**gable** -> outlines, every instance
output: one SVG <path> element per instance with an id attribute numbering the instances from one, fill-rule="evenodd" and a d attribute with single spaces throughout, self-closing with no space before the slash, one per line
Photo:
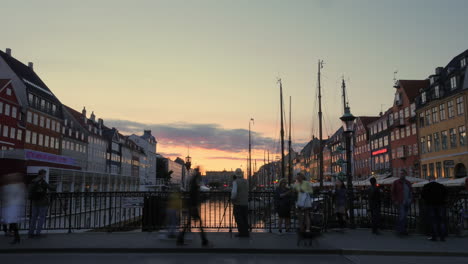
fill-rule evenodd
<path id="1" fill-rule="evenodd" d="M 19 105 L 19 101 L 16 96 L 15 90 L 13 88 L 12 81 L 8 79 L 0 79 L 0 98 L 4 99 L 14 104 Z"/>

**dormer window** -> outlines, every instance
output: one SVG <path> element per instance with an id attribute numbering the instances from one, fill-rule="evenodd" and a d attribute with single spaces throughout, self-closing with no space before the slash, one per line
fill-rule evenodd
<path id="1" fill-rule="evenodd" d="M 434 94 L 435 98 L 439 98 L 440 96 L 440 90 L 439 86 L 435 86 L 434 90 Z"/>
<path id="2" fill-rule="evenodd" d="M 423 92 L 421 95 L 421 102 L 422 104 L 426 103 L 426 92 Z"/>
<path id="3" fill-rule="evenodd" d="M 456 89 L 457 85 L 457 83 L 456 76 L 453 76 L 450 80 L 451 84 L 451 88 L 452 90 Z"/>
<path id="4" fill-rule="evenodd" d="M 465 67 L 467 63 L 467 58 L 463 58 L 462 60 L 461 58 L 461 68 Z"/>

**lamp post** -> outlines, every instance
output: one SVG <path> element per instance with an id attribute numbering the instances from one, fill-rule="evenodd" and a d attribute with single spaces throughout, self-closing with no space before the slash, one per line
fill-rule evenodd
<path id="1" fill-rule="evenodd" d="M 343 130 L 345 135 L 346 143 L 346 174 L 347 178 L 348 200 L 348 207 L 350 211 L 350 228 L 355 228 L 354 209 L 354 195 L 352 183 L 351 166 L 351 158 L 352 154 L 351 149 L 351 139 L 354 128 L 354 123 L 355 117 L 351 114 L 349 106 L 346 105 L 344 115 L 340 118 L 343 123 Z"/>
<path id="2" fill-rule="evenodd" d="M 251 155 L 251 123 L 254 124 L 254 120 L 252 117 L 249 121 L 249 158 L 248 171 L 248 175 L 249 191 L 251 187 L 251 178 L 252 172 Z"/>

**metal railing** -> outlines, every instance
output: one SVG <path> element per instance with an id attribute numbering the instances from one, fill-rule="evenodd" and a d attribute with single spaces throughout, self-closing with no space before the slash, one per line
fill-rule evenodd
<path id="1" fill-rule="evenodd" d="M 168 192 L 83 192 L 79 193 L 53 193 L 49 196 L 51 201 L 43 230 L 59 230 L 71 232 L 90 231 L 121 231 L 138 230 L 149 231 L 165 229 L 169 226 L 168 218 L 166 212 L 169 196 Z M 233 213 L 233 206 L 230 201 L 230 192 L 207 192 L 202 194 L 202 200 L 200 208 L 200 214 L 202 221 L 202 227 L 208 231 L 231 231 L 237 228 Z M 269 232 L 278 229 L 278 217 L 275 207 L 275 192 L 249 192 L 249 223 L 252 231 Z M 446 222 L 450 233 L 459 233 L 468 229 L 467 217 L 468 201 L 468 193 L 462 191 L 451 192 L 447 204 Z M 321 193 L 314 195 L 313 207 L 310 211 L 312 225 L 324 230 L 337 226 L 332 193 Z M 420 232 L 426 232 L 430 226 L 427 222 L 426 209 L 417 192 L 408 214 L 408 229 Z M 366 191 L 357 191 L 354 196 L 354 212 L 356 227 L 370 227 L 370 215 Z M 381 202 L 381 226 L 385 229 L 393 229 L 398 218 L 398 209 L 393 205 L 389 192 L 383 192 Z M 28 200 L 24 209 L 24 214 L 19 224 L 20 229 L 29 229 L 29 217 L 31 213 L 31 204 Z M 182 226 L 187 220 L 187 211 L 183 207 L 177 211 L 178 216 L 177 227 Z M 298 226 L 298 219 L 293 201 L 291 201 L 291 227 L 295 230 Z M 189 197 L 187 193 L 182 193 L 182 204 L 186 204 Z M 192 222 L 192 228 L 200 228 L 200 223 Z"/>

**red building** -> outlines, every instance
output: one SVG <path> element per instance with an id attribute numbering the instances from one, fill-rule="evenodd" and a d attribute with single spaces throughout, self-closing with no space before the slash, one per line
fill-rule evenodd
<path id="1" fill-rule="evenodd" d="M 12 86 L 12 81 L 9 79 L 0 79 L 0 150 L 7 150 L 20 149 L 24 148 L 24 143 L 23 139 L 24 131 L 24 126 L 21 122 L 22 118 L 20 105 L 15 92 Z"/>
<path id="2" fill-rule="evenodd" d="M 392 155 L 391 160 L 393 172 L 393 176 L 399 177 L 402 170 L 405 170 L 408 176 L 420 177 L 419 168 L 419 154 L 418 147 L 416 108 L 415 100 L 418 95 L 420 90 L 429 86 L 429 80 L 398 80 L 393 87 L 396 88 L 394 104 L 392 108 L 393 113 L 389 115 L 389 120 L 391 144 L 391 151 Z"/>
<path id="3" fill-rule="evenodd" d="M 378 119 L 380 117 L 362 116 L 356 119 L 355 123 L 354 144 L 353 159 L 354 163 L 353 170 L 354 179 L 360 180 L 368 178 L 372 171 L 371 166 L 371 153 L 369 141 L 369 133 L 368 124 Z"/>

